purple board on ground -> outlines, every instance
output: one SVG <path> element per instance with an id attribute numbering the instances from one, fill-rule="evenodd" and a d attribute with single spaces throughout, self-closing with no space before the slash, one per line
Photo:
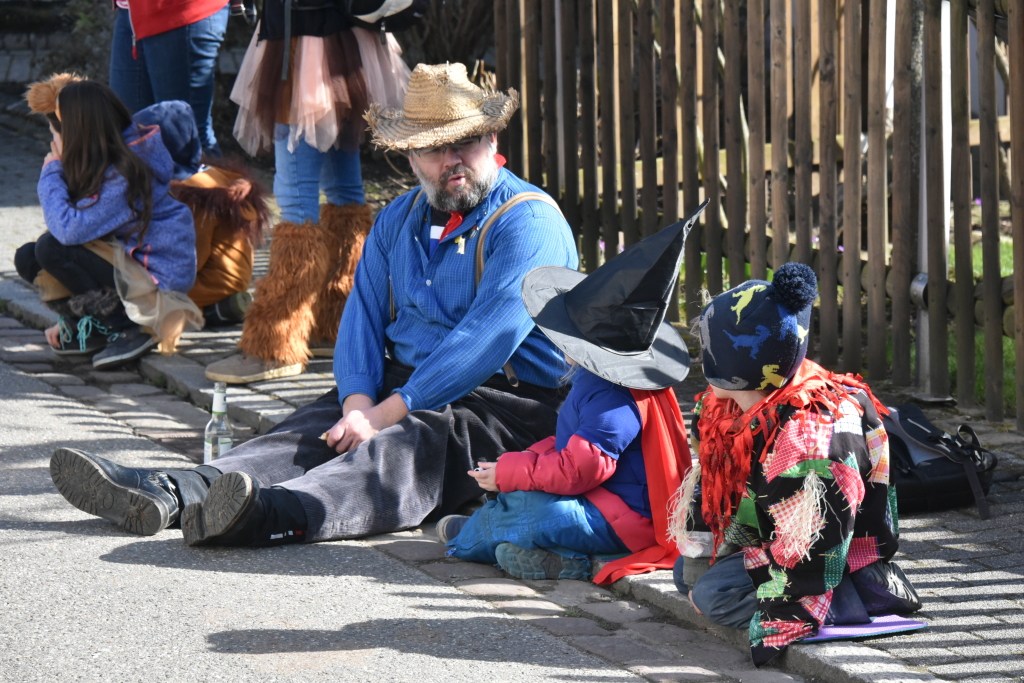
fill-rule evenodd
<path id="1" fill-rule="evenodd" d="M 924 622 L 912 620 L 896 615 L 884 615 L 872 618 L 870 623 L 847 625 L 830 625 L 821 627 L 817 635 L 803 640 L 804 643 L 857 638 L 886 635 L 921 629 L 928 625 Z"/>

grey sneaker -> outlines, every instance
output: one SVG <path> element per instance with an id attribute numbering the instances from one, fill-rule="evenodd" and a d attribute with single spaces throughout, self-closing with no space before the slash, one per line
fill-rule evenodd
<path id="1" fill-rule="evenodd" d="M 457 536 L 470 517 L 463 515 L 448 515 L 439 520 L 436 525 L 436 531 L 440 542 L 446 544 Z"/>
<path id="2" fill-rule="evenodd" d="M 516 578 L 533 580 L 550 579 L 564 579 L 585 580 L 591 575 L 591 561 L 587 559 L 566 558 L 545 549 L 528 549 L 509 543 L 502 543 L 497 546 L 495 553 L 498 564 L 502 569 Z"/>
<path id="3" fill-rule="evenodd" d="M 315 358 L 333 358 L 335 349 L 335 344 L 324 340 L 310 340 L 308 346 L 310 355 Z"/>
<path id="4" fill-rule="evenodd" d="M 242 384 L 297 375 L 302 373 L 304 368 L 302 362 L 290 365 L 279 364 L 272 361 L 265 361 L 240 352 L 209 365 L 205 372 L 207 378 L 212 381 L 219 381 L 231 384 Z"/>

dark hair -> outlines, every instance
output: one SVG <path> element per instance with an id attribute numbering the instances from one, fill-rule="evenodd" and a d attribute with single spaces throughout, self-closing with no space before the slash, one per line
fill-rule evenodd
<path id="1" fill-rule="evenodd" d="M 132 212 L 134 220 L 133 230 L 141 242 L 152 217 L 151 175 L 148 166 L 125 142 L 122 132 L 133 123 L 130 112 L 109 87 L 96 81 L 81 81 L 68 84 L 60 92 L 58 100 L 63 148 L 61 160 L 71 202 L 98 194 L 110 167 L 126 180 L 125 199 Z"/>

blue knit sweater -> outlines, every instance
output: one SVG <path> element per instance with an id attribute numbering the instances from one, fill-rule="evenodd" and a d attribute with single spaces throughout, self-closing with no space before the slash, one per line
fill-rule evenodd
<path id="1" fill-rule="evenodd" d="M 127 181 L 111 167 L 97 195 L 71 203 L 61 162 L 57 160 L 46 164 L 42 169 L 37 189 L 48 230 L 63 245 L 79 245 L 110 235 L 116 237 L 128 254 L 146 268 L 159 288 L 187 293 L 193 286 L 196 274 L 195 232 L 192 215 L 186 206 L 169 195 L 169 185 L 173 169 L 173 162 L 162 141 L 159 128 L 132 123 L 124 132 L 124 139 L 150 168 L 153 200 L 152 218 L 141 244 L 132 230 L 133 216 L 125 196 Z"/>

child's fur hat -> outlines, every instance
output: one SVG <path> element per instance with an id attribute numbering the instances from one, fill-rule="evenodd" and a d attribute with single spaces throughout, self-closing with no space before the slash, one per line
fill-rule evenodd
<path id="1" fill-rule="evenodd" d="M 31 84 L 25 94 L 26 101 L 33 113 L 47 115 L 55 113 L 57 108 L 57 98 L 61 90 L 68 84 L 87 79 L 74 73 L 59 73 L 51 76 L 47 79 Z"/>

